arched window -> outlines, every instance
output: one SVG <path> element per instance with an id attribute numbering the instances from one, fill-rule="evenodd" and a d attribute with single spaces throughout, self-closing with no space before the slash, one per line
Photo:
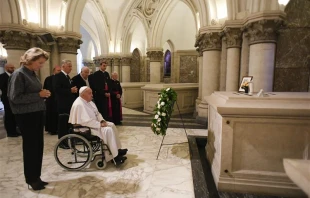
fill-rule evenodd
<path id="1" fill-rule="evenodd" d="M 164 77 L 170 77 L 171 75 L 171 53 L 168 49 L 165 53 L 164 60 Z"/>

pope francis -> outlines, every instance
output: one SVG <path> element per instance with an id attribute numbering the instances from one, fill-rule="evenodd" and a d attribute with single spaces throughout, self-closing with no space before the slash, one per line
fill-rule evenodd
<path id="1" fill-rule="evenodd" d="M 105 158 L 107 162 L 113 159 L 116 165 L 122 164 L 128 158 L 124 156 L 127 152 L 127 149 L 121 149 L 121 143 L 119 139 L 117 128 L 115 126 L 112 122 L 105 121 L 92 100 L 93 96 L 91 88 L 86 86 L 82 86 L 79 91 L 79 97 L 76 99 L 71 108 L 69 120 L 69 123 L 74 124 L 85 126 L 91 128 L 91 134 L 99 137 L 103 140 L 105 144 L 107 144 L 111 151 L 112 155 L 107 151 L 105 151 Z"/>

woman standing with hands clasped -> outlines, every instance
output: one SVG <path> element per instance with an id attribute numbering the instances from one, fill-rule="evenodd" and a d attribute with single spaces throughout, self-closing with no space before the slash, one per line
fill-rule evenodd
<path id="1" fill-rule="evenodd" d="M 44 99 L 50 97 L 51 95 L 50 91 L 43 89 L 41 84 L 34 71 L 38 71 L 49 58 L 48 53 L 39 48 L 34 47 L 26 51 L 24 55 L 20 59 L 21 67 L 14 72 L 9 79 L 8 90 L 8 97 L 12 111 L 15 116 L 17 124 L 21 132 L 23 141 L 23 150 L 24 172 L 26 183 L 31 186 L 33 190 L 43 190 L 48 183 L 41 180 L 41 170 L 42 166 L 44 142 L 43 131 L 45 106 Z"/>

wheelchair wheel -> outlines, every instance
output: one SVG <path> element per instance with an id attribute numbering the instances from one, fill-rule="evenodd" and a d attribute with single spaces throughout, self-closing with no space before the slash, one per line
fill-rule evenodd
<path id="1" fill-rule="evenodd" d="M 101 159 L 97 159 L 95 162 L 96 168 L 102 170 L 106 168 L 107 164 L 107 162 L 106 161 Z"/>
<path id="2" fill-rule="evenodd" d="M 58 164 L 62 167 L 67 170 L 80 170 L 84 168 L 91 162 L 92 156 L 93 155 L 92 148 L 90 144 L 87 139 L 79 135 L 73 134 L 69 134 L 65 136 L 64 136 L 60 139 L 59 140 L 55 146 L 54 151 L 54 156 Z"/>

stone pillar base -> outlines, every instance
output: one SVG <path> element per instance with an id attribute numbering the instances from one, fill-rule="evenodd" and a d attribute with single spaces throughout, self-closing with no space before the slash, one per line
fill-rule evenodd
<path id="1" fill-rule="evenodd" d="M 197 113 L 198 115 L 196 117 L 196 122 L 200 124 L 205 125 L 207 126 L 208 120 L 208 104 L 207 102 L 203 100 L 198 106 Z"/>

